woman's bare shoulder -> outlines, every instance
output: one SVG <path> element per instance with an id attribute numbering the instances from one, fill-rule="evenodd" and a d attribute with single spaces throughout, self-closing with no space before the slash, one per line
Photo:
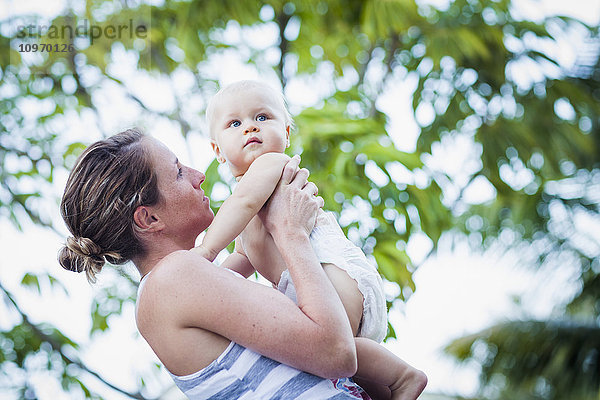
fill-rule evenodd
<path id="1" fill-rule="evenodd" d="M 145 280 L 144 287 L 138 298 L 138 313 L 152 315 L 156 318 L 165 318 L 165 312 L 170 318 L 179 317 L 189 302 L 195 301 L 197 306 L 210 303 L 210 298 L 201 295 L 211 290 L 215 281 L 222 280 L 223 271 L 203 257 L 193 252 L 185 250 L 180 250 L 167 255 L 157 263 Z"/>
<path id="2" fill-rule="evenodd" d="M 178 250 L 166 256 L 154 267 L 146 285 L 161 286 L 180 285 L 200 275 L 210 275 L 214 273 L 218 273 L 219 268 L 205 258 L 194 252 L 187 250 Z"/>

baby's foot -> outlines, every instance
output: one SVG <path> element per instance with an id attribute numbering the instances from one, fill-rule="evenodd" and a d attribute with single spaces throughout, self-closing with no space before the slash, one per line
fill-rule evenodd
<path id="1" fill-rule="evenodd" d="M 416 400 L 423 391 L 427 383 L 427 376 L 421 371 L 411 367 L 402 375 L 390 389 L 392 393 L 391 400 Z"/>

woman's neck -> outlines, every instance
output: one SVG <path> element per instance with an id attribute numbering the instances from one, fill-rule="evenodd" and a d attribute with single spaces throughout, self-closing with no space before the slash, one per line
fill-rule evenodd
<path id="1" fill-rule="evenodd" d="M 158 245 L 155 243 L 151 246 L 147 246 L 148 249 L 145 254 L 132 260 L 136 266 L 142 278 L 150 272 L 167 256 L 175 251 L 184 250 L 189 250 L 194 246 L 187 245 L 183 245 L 172 242 L 164 243 L 163 241 L 162 245 Z"/>

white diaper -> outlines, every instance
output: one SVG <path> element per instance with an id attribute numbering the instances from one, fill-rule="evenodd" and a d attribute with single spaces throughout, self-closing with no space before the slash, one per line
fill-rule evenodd
<path id="1" fill-rule="evenodd" d="M 363 296 L 363 314 L 358 336 L 368 338 L 380 342 L 385 338 L 387 331 L 387 310 L 381 277 L 377 271 L 376 267 L 369 262 L 363 252 L 349 240 L 345 236 L 332 212 L 320 212 L 315 227 L 310 235 L 311 243 L 319 261 L 323 263 L 331 263 L 347 272 L 349 276 L 357 282 L 359 290 Z M 284 270 L 281 276 L 277 289 L 297 303 L 296 292 L 288 270 Z"/>

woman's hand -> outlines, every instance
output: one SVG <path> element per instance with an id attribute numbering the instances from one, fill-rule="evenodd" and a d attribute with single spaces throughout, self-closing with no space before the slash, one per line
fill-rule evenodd
<path id="1" fill-rule="evenodd" d="M 317 196 L 318 191 L 315 184 L 307 181 L 310 172 L 306 168 L 299 169 L 300 156 L 295 155 L 285 166 L 280 180 L 269 200 L 258 214 L 267 230 L 275 237 L 279 232 L 294 232 L 301 228 L 308 235 L 313 229 L 318 210 L 323 206 L 324 202 L 322 198 Z"/>

